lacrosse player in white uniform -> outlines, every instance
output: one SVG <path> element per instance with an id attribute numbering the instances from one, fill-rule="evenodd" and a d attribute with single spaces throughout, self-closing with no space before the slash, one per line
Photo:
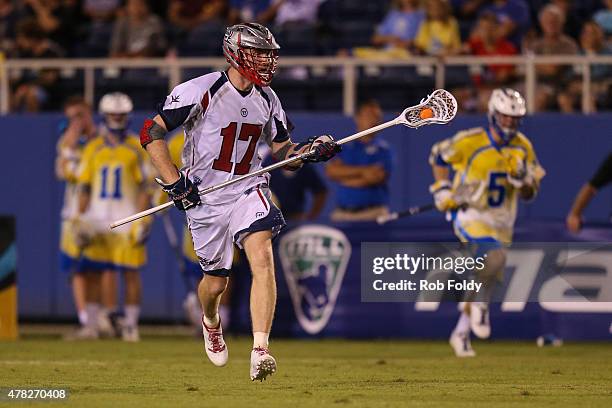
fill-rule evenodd
<path id="1" fill-rule="evenodd" d="M 149 154 L 160 175 L 158 182 L 174 201 L 177 208 L 185 211 L 195 250 L 204 274 L 198 288 L 198 294 L 203 310 L 202 325 L 206 352 L 213 365 L 224 366 L 228 359 L 228 351 L 222 335 L 222 325 L 218 313 L 219 301 L 226 287 L 233 256 L 233 243 L 245 251 L 252 273 L 250 304 L 254 341 L 251 356 L 250 376 L 252 380 L 262 380 L 276 371 L 276 361 L 268 352 L 268 342 L 276 301 L 276 291 L 271 240 L 285 224 L 282 214 L 269 198 L 268 174 L 252 177 L 201 197 L 196 186 L 212 186 L 261 169 L 262 158 L 257 153 L 259 145 L 267 144 L 278 161 L 295 155 L 310 152 L 307 161 L 316 162 L 331 159 L 340 149 L 331 136 L 325 135 L 310 139 L 305 143 L 295 144 L 290 140 L 286 115 L 277 96 L 269 86 L 277 67 L 279 45 L 266 27 L 253 23 L 236 24 L 227 29 L 223 41 L 223 50 L 230 67 L 224 72 L 215 72 L 198 77 L 178 85 L 158 108 L 158 115 L 145 121 L 140 135 L 141 143 Z M 179 171 L 172 163 L 164 136 L 180 126 L 184 128 L 183 168 Z M 291 166 L 298 169 L 303 164 L 299 161 Z"/>

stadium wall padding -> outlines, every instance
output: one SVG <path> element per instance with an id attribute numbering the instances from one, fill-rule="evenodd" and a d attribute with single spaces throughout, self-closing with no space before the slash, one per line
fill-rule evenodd
<path id="1" fill-rule="evenodd" d="M 14 215 L 17 221 L 19 311 L 22 318 L 53 318 L 74 316 L 67 276 L 60 274 L 58 258 L 59 217 L 63 188 L 54 175 L 55 146 L 58 136 L 58 125 L 62 118 L 58 113 L 37 115 L 11 115 L 0 117 L 2 139 L 0 215 Z M 560 226 L 581 183 L 589 179 L 601 162 L 612 148 L 612 114 L 602 114 L 587 116 L 575 115 L 542 114 L 524 119 L 523 130 L 531 139 L 547 174 L 536 202 L 521 207 L 519 223 L 527 228 L 533 220 L 553 220 Z M 432 201 L 427 190 L 432 178 L 427 162 L 430 146 L 436 141 L 449 136 L 461 129 L 480 125 L 486 122 L 485 116 L 459 116 L 448 126 L 431 126 L 415 130 L 399 127 L 388 129 L 380 136 L 390 142 L 395 156 L 395 169 L 390 182 L 392 208 L 399 209 Z M 185 291 L 172 253 L 168 248 L 161 223 L 157 220 L 149 246 L 150 262 L 143 272 L 144 293 L 143 318 L 169 320 L 182 318 L 181 302 Z M 310 136 L 328 133 L 339 139 L 354 132 L 354 125 L 351 119 L 339 114 L 289 113 L 295 126 L 294 140 L 302 140 Z M 588 222 L 609 223 L 612 206 L 612 190 L 608 189 L 601 192 L 586 212 Z M 452 240 L 450 227 L 443 222 L 440 214 L 430 213 L 418 217 L 424 233 L 433 232 Z M 136 130 L 145 115 L 135 114 L 132 122 Z M 334 194 L 332 185 L 331 194 L 325 212 L 327 216 L 333 206 Z M 539 235 L 551 241 L 558 237 L 558 229 L 550 231 L 550 237 Z M 181 222 L 178 212 L 174 211 L 173 218 L 178 230 Z"/>

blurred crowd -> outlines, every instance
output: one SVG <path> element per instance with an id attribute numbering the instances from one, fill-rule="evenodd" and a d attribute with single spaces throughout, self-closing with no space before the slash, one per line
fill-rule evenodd
<path id="1" fill-rule="evenodd" d="M 226 26 L 242 21 L 256 21 L 271 27 L 282 47 L 282 55 L 353 55 L 365 58 L 397 58 L 418 55 L 448 56 L 453 55 L 514 55 L 528 53 L 540 55 L 573 54 L 606 55 L 611 53 L 610 39 L 612 34 L 612 0 L 380 0 L 374 1 L 348 0 L 0 0 L 0 42 L 5 55 L 11 58 L 98 57 L 134 58 L 188 56 L 221 56 L 221 40 Z M 511 65 L 491 65 L 479 70 L 449 72 L 451 83 L 455 82 L 464 111 L 481 111 L 491 89 L 507 84 L 521 90 L 524 74 Z M 540 110 L 574 111 L 579 108 L 581 96 L 580 74 L 572 66 L 539 65 L 536 107 Z M 40 74 L 24 75 L 13 83 L 12 110 L 29 111 L 60 108 L 62 103 L 54 103 L 58 94 L 66 94 L 58 85 L 57 71 L 47 70 Z M 594 88 L 592 110 L 610 108 L 610 66 L 595 65 L 591 73 Z M 294 70 L 292 74 L 305 80 L 311 73 Z"/>

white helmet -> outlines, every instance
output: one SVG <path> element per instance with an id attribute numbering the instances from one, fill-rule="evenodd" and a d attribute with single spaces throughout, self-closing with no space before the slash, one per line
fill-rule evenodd
<path id="1" fill-rule="evenodd" d="M 526 115 L 526 104 L 525 100 L 519 92 L 510 88 L 496 88 L 492 93 L 488 105 L 488 118 L 490 124 L 504 141 L 507 142 L 515 136 L 520 124 L 520 119 Z M 496 116 L 498 114 L 512 117 L 517 119 L 516 123 L 513 127 L 502 126 Z"/>
<path id="2" fill-rule="evenodd" d="M 104 95 L 101 99 L 99 105 L 99 112 L 104 116 L 104 120 L 109 130 L 116 132 L 123 132 L 128 128 L 129 116 L 133 109 L 133 104 L 131 98 L 126 94 L 119 92 L 112 92 Z"/>

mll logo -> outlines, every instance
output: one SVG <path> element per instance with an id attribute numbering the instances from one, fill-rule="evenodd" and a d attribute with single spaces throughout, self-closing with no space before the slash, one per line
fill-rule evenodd
<path id="1" fill-rule="evenodd" d="M 282 237 L 279 243 L 279 255 L 297 318 L 302 328 L 310 334 L 317 334 L 326 326 L 334 309 L 351 253 L 350 243 L 344 233 L 331 227 L 316 225 L 310 225 L 296 228 Z"/>

